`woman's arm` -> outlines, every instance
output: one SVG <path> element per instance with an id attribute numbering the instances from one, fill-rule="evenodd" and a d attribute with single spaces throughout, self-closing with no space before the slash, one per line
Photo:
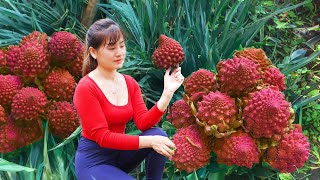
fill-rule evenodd
<path id="1" fill-rule="evenodd" d="M 170 67 L 166 72 L 164 78 L 164 89 L 162 95 L 156 105 L 154 106 L 148 111 L 144 102 L 142 98 L 141 90 L 137 82 L 132 78 L 133 84 L 134 84 L 132 98 L 132 103 L 134 114 L 134 121 L 136 125 L 139 130 L 144 131 L 150 128 L 159 122 L 167 107 L 175 91 L 180 87 L 183 82 L 184 78 L 181 73 L 181 67 L 177 68 L 170 74 Z"/>
<path id="2" fill-rule="evenodd" d="M 171 68 L 167 69 L 164 78 L 164 89 L 162 94 L 157 104 L 158 109 L 161 111 L 165 111 L 171 100 L 175 91 L 180 87 L 183 82 L 184 78 L 182 74 L 181 73 L 181 67 L 177 67 L 179 68 L 174 69 L 172 73 L 170 74 L 169 75 Z"/>

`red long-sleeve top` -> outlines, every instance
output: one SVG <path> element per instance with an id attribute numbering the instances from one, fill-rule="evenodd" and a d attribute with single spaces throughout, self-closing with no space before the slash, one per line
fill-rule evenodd
<path id="1" fill-rule="evenodd" d="M 94 141 L 98 143 L 102 147 L 123 150 L 135 150 L 139 148 L 139 137 L 135 135 L 129 135 L 125 134 L 125 128 L 127 123 L 133 118 L 136 125 L 139 130 L 144 131 L 150 128 L 160 121 L 160 119 L 164 113 L 158 109 L 157 105 L 155 105 L 148 111 L 142 97 L 140 88 L 136 80 L 129 76 L 122 74 L 124 75 L 128 91 L 128 103 L 122 106 L 118 106 L 111 104 L 94 80 L 87 75 L 80 80 L 75 91 L 73 100 L 81 120 L 82 130 L 82 136 Z"/>

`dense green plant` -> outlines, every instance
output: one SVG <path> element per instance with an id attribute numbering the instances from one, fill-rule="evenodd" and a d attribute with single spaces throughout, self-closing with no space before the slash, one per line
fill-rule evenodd
<path id="1" fill-rule="evenodd" d="M 66 30 L 73 33 L 78 35 L 78 36 L 83 38 L 86 30 L 79 20 L 82 14 L 83 9 L 85 6 L 84 0 L 69 0 L 65 1 L 59 0 L 35 0 L 31 1 L 25 0 L 4 0 L 0 2 L 0 47 L 8 46 L 9 45 L 18 44 L 22 37 L 30 33 L 35 30 L 46 33 L 49 35 L 56 31 L 62 30 Z"/>
<path id="2" fill-rule="evenodd" d="M 215 71 L 215 66 L 220 60 L 230 58 L 236 49 L 252 45 L 254 37 L 259 33 L 261 28 L 275 15 L 301 6 L 303 3 L 278 9 L 271 13 L 263 15 L 257 19 L 251 20 L 249 16 L 254 12 L 253 1 L 248 0 L 244 1 L 231 0 L 223 1 L 212 1 L 208 2 L 202 1 L 186 1 L 182 0 L 172 1 L 163 1 L 159 3 L 155 1 L 131 1 L 127 0 L 122 2 L 118 1 L 112 1 L 108 4 L 99 4 L 101 10 L 109 17 L 113 19 L 123 27 L 128 37 L 128 51 L 135 55 L 134 59 L 128 58 L 129 64 L 137 64 L 130 61 L 137 61 L 144 67 L 151 67 L 149 68 L 144 68 L 144 75 L 147 74 L 139 84 L 143 87 L 147 87 L 145 93 L 147 97 L 153 97 L 150 101 L 154 102 L 158 98 L 160 94 L 162 78 L 162 72 L 149 66 L 151 63 L 151 56 L 157 46 L 157 39 L 161 33 L 178 40 L 184 49 L 186 56 L 184 63 L 181 65 L 183 74 L 187 76 L 197 69 L 202 68 L 210 69 Z M 143 77 L 137 77 L 138 80 Z"/>
<path id="3" fill-rule="evenodd" d="M 297 112 L 319 97 L 316 95 L 300 97 L 311 89 L 304 89 L 299 93 L 301 85 L 292 90 L 290 82 L 300 83 L 302 79 L 295 80 L 289 78 L 320 55 L 318 51 L 310 55 L 299 52 L 293 53 L 304 40 L 296 39 L 293 44 L 287 45 L 292 35 L 289 31 L 283 35 L 278 31 L 283 27 L 280 23 L 277 30 L 273 24 L 268 24 L 271 20 L 282 23 L 281 16 L 288 12 L 294 12 L 295 16 L 287 14 L 292 18 L 300 18 L 294 8 L 308 5 L 311 1 L 300 3 L 295 1 L 289 5 L 283 4 L 270 4 L 274 1 L 265 1 L 261 3 L 251 0 L 199 1 L 193 0 L 167 0 L 155 1 L 147 0 L 143 1 L 125 0 L 120 1 L 101 2 L 96 18 L 109 17 L 118 22 L 125 30 L 127 37 L 127 45 L 128 51 L 127 60 L 120 72 L 132 75 L 138 80 L 148 105 L 152 105 L 161 94 L 164 71 L 153 68 L 151 56 L 157 46 L 157 40 L 160 34 L 164 34 L 173 38 L 180 42 L 186 53 L 186 61 L 181 65 L 185 76 L 200 68 L 205 68 L 215 71 L 215 65 L 221 60 L 231 57 L 235 50 L 251 46 L 267 48 L 268 57 L 276 63 L 287 76 L 288 88 L 285 94 L 289 95 L 290 101 L 295 103 Z M 22 37 L 34 30 L 44 31 L 49 35 L 56 30 L 63 29 L 75 33 L 80 37 L 84 36 L 85 29 L 80 22 L 85 3 L 81 0 L 74 1 L 52 0 L 43 1 L 39 0 L 32 1 L 24 0 L 5 0 L 0 2 L 0 47 L 18 43 Z M 1 154 L 0 165 L 0 179 L 75 179 L 73 161 L 81 127 L 68 138 L 62 142 L 56 140 L 51 135 L 46 133 L 45 139 L 12 153 L 6 154 Z M 169 160 L 165 170 L 164 179 L 223 179 L 225 175 L 240 174 L 247 178 L 262 177 L 272 179 L 277 179 L 281 176 L 267 165 L 257 166 L 250 170 L 245 168 L 220 166 L 213 160 L 210 165 L 190 174 L 176 170 Z M 160 124 L 171 137 L 176 132 L 171 124 L 163 118 Z M 131 173 L 138 179 L 144 178 L 143 165 Z M 309 46 L 320 48 L 314 43 L 316 39 L 311 38 L 310 41 L 304 42 Z M 129 124 L 127 130 L 131 134 L 137 133 L 133 124 Z M 182 91 L 178 91 L 171 102 L 181 98 Z M 300 26 L 298 21 L 293 23 L 297 26 L 290 28 L 293 30 Z M 308 85 L 315 90 L 315 86 Z M 12 161 L 7 163 L 4 159 Z M 289 48 L 280 49 L 285 46 Z"/>

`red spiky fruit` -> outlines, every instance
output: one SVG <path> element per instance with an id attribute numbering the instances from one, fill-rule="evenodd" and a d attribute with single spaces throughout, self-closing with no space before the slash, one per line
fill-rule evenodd
<path id="1" fill-rule="evenodd" d="M 0 126 L 7 123 L 7 117 L 5 111 L 5 110 L 0 104 Z"/>
<path id="2" fill-rule="evenodd" d="M 73 77 L 67 70 L 59 69 L 53 69 L 44 80 L 43 82 L 45 89 L 45 93 L 51 98 L 57 101 L 68 101 L 72 100 L 73 95 L 76 85 L 75 79 Z"/>
<path id="3" fill-rule="evenodd" d="M 67 69 L 70 73 L 72 75 L 75 77 L 80 78 L 82 75 L 83 58 L 83 57 L 81 54 L 80 56 L 78 56 L 75 60 L 74 59 L 71 63 L 67 68 Z"/>
<path id="4" fill-rule="evenodd" d="M 306 137 L 302 134 L 301 125 L 296 125 L 299 126 L 294 129 L 295 130 L 290 130 L 287 134 L 283 135 L 283 136 L 278 145 L 273 147 L 269 148 L 267 152 L 267 161 L 271 166 L 272 167 L 277 169 L 282 173 L 289 173 L 293 172 L 298 169 L 301 168 L 308 159 L 309 153 L 310 153 L 309 144 Z"/>
<path id="5" fill-rule="evenodd" d="M 170 67 L 175 67 L 183 61 L 185 56 L 183 50 L 182 46 L 175 40 L 166 36 L 161 34 L 159 38 L 158 48 L 155 51 L 152 56 L 152 58 L 156 67 L 159 68 L 163 69 L 167 69 Z"/>
<path id="6" fill-rule="evenodd" d="M 243 57 L 247 58 L 252 61 L 259 65 L 259 66 L 261 69 L 263 71 L 271 65 L 271 63 L 268 59 L 265 53 L 262 49 L 252 48 L 246 48 L 240 51 L 237 51 L 234 55 L 234 56 L 239 57 Z"/>
<path id="7" fill-rule="evenodd" d="M 18 132 L 17 134 L 16 128 L 14 125 L 13 121 L 9 118 L 6 119 L 8 119 L 6 124 L 1 126 L 0 127 L 0 153 L 6 153 L 11 152 L 17 149 L 15 142 L 16 142 L 19 137 Z"/>
<path id="8" fill-rule="evenodd" d="M 65 31 L 62 31 L 58 32 L 54 32 L 49 42 L 49 49 L 52 55 L 52 60 L 54 64 L 63 65 L 67 64 L 74 60 L 78 55 L 82 53 L 83 46 L 81 42 L 74 34 Z"/>
<path id="9" fill-rule="evenodd" d="M 198 104 L 198 111 L 196 116 L 210 126 L 213 125 L 217 125 L 218 127 L 219 132 L 224 132 L 229 129 L 230 129 L 232 125 L 236 120 L 237 108 L 235 102 L 235 100 L 229 96 L 222 93 L 218 91 L 214 92 L 211 92 L 207 95 L 203 97 L 202 102 L 201 100 Z"/>
<path id="10" fill-rule="evenodd" d="M 25 123 L 30 123 L 34 121 L 32 120 L 38 120 L 39 116 L 44 114 L 45 112 L 48 101 L 44 93 L 38 89 L 36 88 L 30 87 L 26 87 L 19 90 L 13 98 L 11 106 L 11 111 L 13 119 L 14 117 L 15 122 L 24 124 Z"/>
<path id="11" fill-rule="evenodd" d="M 177 101 L 172 105 L 171 110 L 168 111 L 168 116 L 167 114 L 166 119 L 172 123 L 174 127 L 178 129 L 183 127 L 187 127 L 192 124 L 195 123 L 195 118 L 192 113 L 192 111 L 190 107 L 187 102 L 183 99 Z"/>
<path id="12" fill-rule="evenodd" d="M 31 144 L 43 138 L 43 131 L 40 125 L 37 121 L 33 121 L 32 125 L 26 126 L 16 126 L 16 127 L 19 137 L 16 141 L 15 143 L 17 148 L 21 148 Z"/>
<path id="13" fill-rule="evenodd" d="M 253 90 L 256 86 L 258 81 L 261 77 L 260 73 L 258 69 L 258 65 L 244 57 L 234 57 L 233 59 L 229 59 L 225 61 L 221 61 L 217 64 L 218 72 L 218 81 L 220 85 L 221 89 L 219 89 L 223 92 L 225 92 L 228 94 L 233 97 L 235 96 L 239 97 L 244 95 Z"/>
<path id="14" fill-rule="evenodd" d="M 0 105 L 6 106 L 7 105 L 11 104 L 12 100 L 12 99 L 15 95 L 23 86 L 23 84 L 21 80 L 18 76 L 10 75 L 0 75 Z"/>
<path id="15" fill-rule="evenodd" d="M 4 51 L 0 49 L 0 68 L 6 67 L 6 59 Z"/>
<path id="16" fill-rule="evenodd" d="M 19 148 L 25 147 L 26 146 L 42 138 L 42 131 L 39 125 L 40 124 L 35 121 L 32 125 L 33 126 L 16 126 L 13 119 L 9 117 L 6 125 L 0 126 L 0 153 L 6 153 L 11 152 Z"/>
<path id="17" fill-rule="evenodd" d="M 267 68 L 264 72 L 263 79 L 264 83 L 278 87 L 280 91 L 284 91 L 286 88 L 285 81 L 285 77 L 280 71 L 278 68 L 270 67 L 271 68 Z"/>
<path id="18" fill-rule="evenodd" d="M 7 51 L 6 54 L 7 65 L 11 72 L 18 74 L 20 70 L 19 65 L 17 61 L 18 58 L 20 53 L 20 47 L 15 45 L 13 46 L 9 46 Z"/>
<path id="19" fill-rule="evenodd" d="M 176 149 L 172 158 L 172 160 L 174 164 L 177 169 L 186 171 L 190 173 L 191 172 L 200 168 L 204 166 L 209 162 L 210 156 L 210 150 L 207 143 L 206 142 L 205 138 L 199 131 L 197 126 L 195 125 L 191 125 L 187 127 L 179 129 L 177 133 L 174 135 L 173 140 L 174 144 L 176 145 Z"/>
<path id="20" fill-rule="evenodd" d="M 80 125 L 79 122 L 79 118 L 76 110 L 74 106 L 70 103 L 65 101 L 66 102 L 54 102 L 50 107 L 48 110 L 49 129 L 51 133 L 63 139 L 71 135 L 74 130 Z"/>
<path id="21" fill-rule="evenodd" d="M 242 132 L 238 131 L 240 132 L 233 133 L 228 137 L 217 139 L 214 143 L 213 151 L 217 154 L 217 162 L 225 164 L 229 166 L 230 166 L 234 165 L 247 167 L 251 169 L 254 163 L 259 163 L 259 152 L 257 147 L 254 141 L 251 137 L 251 136 L 246 133 Z"/>
<path id="22" fill-rule="evenodd" d="M 191 74 L 189 77 L 187 77 L 184 83 L 185 94 L 186 93 L 190 95 L 188 96 L 191 96 L 196 93 L 199 92 L 206 92 L 213 91 L 215 88 L 215 74 L 212 72 L 208 70 L 204 69 L 199 69 Z"/>
<path id="23" fill-rule="evenodd" d="M 18 56 L 16 58 L 16 63 L 14 68 L 16 73 L 18 73 L 24 76 L 25 77 L 31 77 L 31 78 L 42 75 L 43 74 L 48 70 L 50 61 L 50 57 L 48 53 L 47 49 L 44 48 L 42 44 L 39 44 L 35 41 L 31 41 L 29 42 L 25 42 L 25 44 L 20 46 L 20 52 Z"/>
<path id="24" fill-rule="evenodd" d="M 23 37 L 20 43 L 20 46 L 27 44 L 29 42 L 34 42 L 34 43 L 43 45 L 43 48 L 46 49 L 48 48 L 48 41 L 47 39 L 48 37 L 46 33 L 42 33 L 38 31 L 34 31 L 28 35 Z"/>
<path id="25" fill-rule="evenodd" d="M 290 114 L 290 104 L 286 101 L 284 96 L 281 92 L 274 90 L 270 88 L 266 88 L 256 92 L 249 94 L 249 98 L 245 102 L 245 106 L 243 114 L 244 124 L 245 128 L 252 133 L 253 137 L 259 138 L 263 137 L 270 138 L 275 134 L 282 134 L 287 126 L 289 122 Z"/>

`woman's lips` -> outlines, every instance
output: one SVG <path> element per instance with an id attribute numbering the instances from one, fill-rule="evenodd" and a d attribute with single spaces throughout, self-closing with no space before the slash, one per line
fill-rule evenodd
<path id="1" fill-rule="evenodd" d="M 122 59 L 118 59 L 120 60 L 115 60 L 114 62 L 118 63 L 118 64 L 122 62 Z"/>

